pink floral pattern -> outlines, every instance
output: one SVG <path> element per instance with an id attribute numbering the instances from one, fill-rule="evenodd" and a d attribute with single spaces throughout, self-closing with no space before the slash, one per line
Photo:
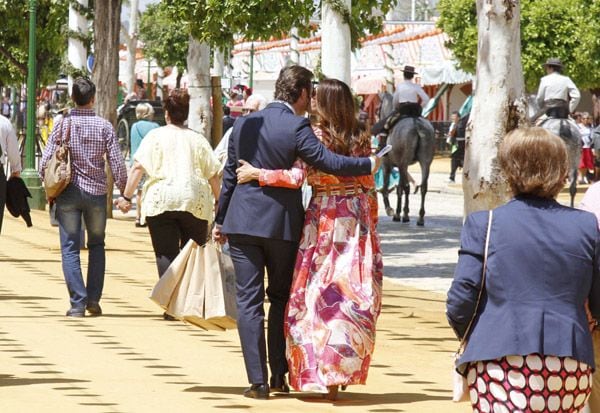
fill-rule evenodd
<path id="1" fill-rule="evenodd" d="M 383 264 L 379 238 L 376 231 L 377 209 L 373 177 L 340 177 L 329 175 L 297 163 L 291 171 L 261 171 L 261 184 L 299 188 L 306 174 L 314 194 L 326 184 L 361 184 L 365 193 L 343 196 L 313 196 L 306 212 L 304 227 L 295 266 L 294 277 L 285 320 L 286 350 L 290 375 L 290 386 L 299 391 L 327 392 L 327 386 L 338 385 L 365 384 L 375 343 L 376 322 L 380 312 L 381 304 Z M 357 148 L 352 155 L 368 155 L 370 148 Z M 316 132 L 319 137 L 322 132 L 317 128 Z"/>

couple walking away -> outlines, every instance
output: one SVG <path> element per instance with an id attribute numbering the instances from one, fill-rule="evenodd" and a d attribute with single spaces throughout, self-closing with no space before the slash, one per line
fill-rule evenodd
<path id="1" fill-rule="evenodd" d="M 369 155 L 369 140 L 357 126 L 355 106 L 348 85 L 336 80 L 325 80 L 315 95 L 320 124 L 313 130 L 308 119 L 302 117 L 310 107 L 314 91 L 311 71 L 299 66 L 289 66 L 281 71 L 275 87 L 275 101 L 261 111 L 237 120 L 231 134 L 213 238 L 222 242 L 228 239 L 237 282 L 238 325 L 244 359 L 250 387 L 243 393 L 247 397 L 267 399 L 270 392 L 289 392 L 285 376 L 289 370 L 291 386 L 300 391 L 319 391 L 334 400 L 339 386 L 365 383 L 374 345 L 376 319 L 380 313 L 382 273 L 382 258 L 372 210 L 372 173 L 379 163 L 364 156 Z M 314 190 L 303 224 L 304 213 L 300 186 L 306 174 Z M 264 280 L 266 266 L 268 279 L 267 294 L 270 304 L 266 341 L 264 329 Z M 267 348 L 271 378 L 267 370 Z"/>

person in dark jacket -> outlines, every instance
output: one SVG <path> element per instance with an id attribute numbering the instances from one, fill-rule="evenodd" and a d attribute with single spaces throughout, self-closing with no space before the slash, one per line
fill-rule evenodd
<path id="1" fill-rule="evenodd" d="M 560 205 L 555 198 L 563 187 L 568 171 L 567 150 L 561 139 L 541 128 L 517 129 L 508 134 L 499 148 L 499 162 L 514 195 L 510 202 L 495 209 L 492 216 L 485 282 L 482 275 L 489 211 L 480 211 L 468 216 L 462 232 L 458 263 L 447 301 L 447 318 L 459 338 L 464 338 L 469 322 L 473 320 L 465 351 L 457 362 L 457 371 L 466 373 L 474 411 L 547 411 L 580 412 L 590 394 L 592 371 L 595 367 L 592 342 L 585 309 L 586 299 L 593 317 L 600 317 L 600 239 L 597 220 L 594 214 Z M 481 288 L 481 301 L 477 304 Z"/>

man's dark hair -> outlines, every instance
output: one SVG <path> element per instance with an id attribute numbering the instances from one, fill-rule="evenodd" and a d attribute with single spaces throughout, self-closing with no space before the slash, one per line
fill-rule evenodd
<path id="1" fill-rule="evenodd" d="M 406 72 L 404 72 L 403 75 L 404 79 L 409 80 L 413 79 L 414 77 L 414 73 Z"/>
<path id="2" fill-rule="evenodd" d="M 96 87 L 90 79 L 86 78 L 78 78 L 73 81 L 72 92 L 72 98 L 77 106 L 83 106 L 88 104 L 96 94 Z"/>
<path id="3" fill-rule="evenodd" d="M 274 98 L 292 104 L 296 103 L 302 94 L 302 90 L 306 90 L 310 98 L 313 74 L 310 70 L 298 65 L 294 65 L 283 68 L 280 72 L 275 85 L 275 89 Z"/>
<path id="4" fill-rule="evenodd" d="M 223 112 L 225 116 L 230 116 L 230 107 L 226 106 L 223 106 Z"/>

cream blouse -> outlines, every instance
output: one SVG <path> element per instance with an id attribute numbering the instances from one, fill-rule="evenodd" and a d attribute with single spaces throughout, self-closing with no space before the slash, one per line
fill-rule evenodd
<path id="1" fill-rule="evenodd" d="M 155 216 L 167 211 L 186 211 L 192 213 L 195 217 L 211 222 L 213 218 L 213 211 L 214 199 L 208 180 L 218 172 L 221 165 L 213 153 L 208 141 L 201 135 L 189 129 L 172 125 L 168 125 L 150 131 L 142 141 L 134 157 L 136 161 L 140 163 L 146 172 L 147 178 L 143 188 L 142 201 L 142 217 Z"/>

